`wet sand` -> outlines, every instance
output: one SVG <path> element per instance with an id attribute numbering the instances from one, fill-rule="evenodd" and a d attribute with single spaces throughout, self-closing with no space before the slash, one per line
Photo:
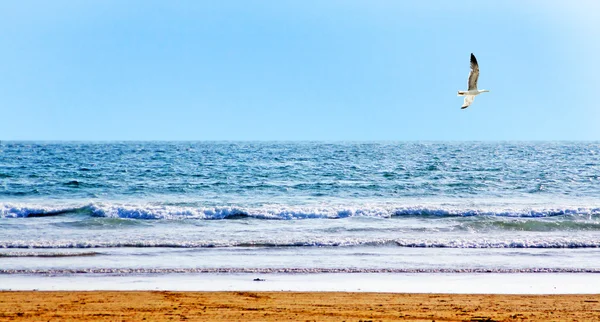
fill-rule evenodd
<path id="1" fill-rule="evenodd" d="M 395 320 L 430 321 L 595 321 L 600 320 L 600 295 L 492 295 L 436 294 L 363 293 L 338 292 L 184 292 L 150 291 L 1 291 L 0 296 L 0 320 L 23 321 L 142 321 L 190 320 L 221 321 L 387 321 Z"/>

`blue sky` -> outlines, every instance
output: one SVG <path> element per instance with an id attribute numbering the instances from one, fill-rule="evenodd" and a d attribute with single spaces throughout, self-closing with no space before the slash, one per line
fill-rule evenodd
<path id="1" fill-rule="evenodd" d="M 39 1 L 0 1 L 0 140 L 600 140 L 600 108 L 597 99 L 600 88 L 600 2 L 591 1 L 331 1 Z M 492 91 L 478 96 L 471 107 L 461 111 L 462 100 L 455 91 L 466 89 L 470 52 L 477 56 L 481 72 L 478 87 Z"/>

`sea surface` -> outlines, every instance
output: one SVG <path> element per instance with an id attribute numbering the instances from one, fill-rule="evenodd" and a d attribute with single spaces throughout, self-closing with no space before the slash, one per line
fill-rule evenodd
<path id="1" fill-rule="evenodd" d="M 600 272 L 600 142 L 584 142 L 264 142 L 5 142 L 0 143 L 0 274 L 64 276 L 70 274 L 268 273 L 523 273 Z"/>

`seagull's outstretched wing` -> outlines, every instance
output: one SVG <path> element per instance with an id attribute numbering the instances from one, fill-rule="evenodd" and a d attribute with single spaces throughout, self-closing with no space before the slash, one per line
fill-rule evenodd
<path id="1" fill-rule="evenodd" d="M 466 108 L 473 103 L 475 96 L 473 95 L 466 95 L 464 99 L 464 102 L 461 108 L 461 109 L 465 109 Z"/>
<path id="2" fill-rule="evenodd" d="M 468 89 L 469 91 L 473 90 L 477 90 L 477 84 L 479 73 L 479 69 L 477 61 L 473 53 L 471 53 L 470 62 L 470 66 L 471 70 L 469 74 L 468 83 Z"/>

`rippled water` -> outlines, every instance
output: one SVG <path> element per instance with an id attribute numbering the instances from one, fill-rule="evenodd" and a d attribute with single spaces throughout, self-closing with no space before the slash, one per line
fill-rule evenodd
<path id="1" fill-rule="evenodd" d="M 0 266 L 2 273 L 96 271 L 134 272 L 141 270 L 160 272 L 206 270 L 304 270 L 329 272 L 333 270 L 394 271 L 594 271 L 600 245 L 600 142 L 465 143 L 421 142 L 352 143 L 178 142 L 44 143 L 30 142 L 3 142 L 0 146 Z"/>

